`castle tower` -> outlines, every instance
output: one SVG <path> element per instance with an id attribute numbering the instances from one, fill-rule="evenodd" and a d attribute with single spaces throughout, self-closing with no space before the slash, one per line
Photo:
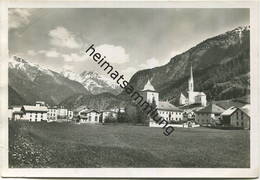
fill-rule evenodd
<path id="1" fill-rule="evenodd" d="M 153 99 L 154 99 L 155 102 L 158 107 L 159 99 L 159 94 L 154 88 L 149 79 L 141 92 L 144 99 L 145 100 L 150 103 L 152 103 Z"/>

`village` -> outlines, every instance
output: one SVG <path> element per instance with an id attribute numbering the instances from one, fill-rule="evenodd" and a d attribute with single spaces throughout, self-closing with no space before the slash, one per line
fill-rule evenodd
<path id="1" fill-rule="evenodd" d="M 243 129 L 250 129 L 250 103 L 240 103 L 231 101 L 227 103 L 226 101 L 220 102 L 207 102 L 207 98 L 205 92 L 198 92 L 194 91 L 194 84 L 192 66 L 190 68 L 190 77 L 188 83 L 188 91 L 180 93 L 178 101 L 180 105 L 176 106 L 168 101 L 159 101 L 159 92 L 157 92 L 149 79 L 141 92 L 142 96 L 147 102 L 152 103 L 153 100 L 157 107 L 159 116 L 164 118 L 168 123 L 175 127 L 200 127 L 200 126 L 216 128 Z M 118 122 L 117 119 L 127 112 L 127 107 L 121 107 L 109 109 L 97 109 L 89 108 L 85 106 L 81 106 L 75 109 L 68 109 L 62 106 L 49 106 L 43 101 L 36 101 L 34 105 L 26 105 L 10 107 L 8 111 L 8 119 L 14 121 L 45 122 L 73 122 L 77 124 L 100 124 Z M 150 117 L 149 122 L 149 127 L 160 127 L 164 124 L 158 125 Z"/>

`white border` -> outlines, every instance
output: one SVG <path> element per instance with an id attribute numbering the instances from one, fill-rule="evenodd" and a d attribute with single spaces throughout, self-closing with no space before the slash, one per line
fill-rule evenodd
<path id="1" fill-rule="evenodd" d="M 2 141 L 1 146 L 3 163 L 2 172 L 2 177 L 100 177 L 134 178 L 157 177 L 184 177 L 188 178 L 203 177 L 211 177 L 218 178 L 222 177 L 229 178 L 253 178 L 259 176 L 259 138 L 260 127 L 259 116 L 260 118 L 259 103 L 260 86 L 259 79 L 260 75 L 259 70 L 260 65 L 259 60 L 259 1 L 199 1 L 173 1 L 169 2 L 165 1 L 161 2 L 155 1 L 145 1 L 140 2 L 134 1 L 130 2 L 116 1 L 112 2 L 106 1 L 90 1 L 86 2 L 82 1 L 69 1 L 65 2 L 61 1 L 40 1 L 36 2 L 28 1 L 4 1 L 6 2 L 0 1 L 1 3 L 0 16 L 1 14 L 0 35 L 1 52 L 0 67 L 0 124 Z M 8 66 L 7 62 L 8 58 L 8 15 L 7 17 L 8 8 L 85 8 L 93 7 L 106 8 L 250 8 L 250 55 L 251 107 L 251 122 L 250 145 L 250 168 L 170 168 L 43 168 L 39 169 L 33 168 L 27 169 L 19 168 L 8 168 L 8 123 L 7 119 L 8 97 Z"/>

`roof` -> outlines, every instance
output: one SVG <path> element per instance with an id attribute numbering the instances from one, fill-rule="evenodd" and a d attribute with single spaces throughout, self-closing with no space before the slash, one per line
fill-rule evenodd
<path id="1" fill-rule="evenodd" d="M 85 109 L 88 109 L 87 106 L 83 105 L 81 106 L 80 106 L 75 109 L 74 108 L 74 112 L 79 112 Z"/>
<path id="2" fill-rule="evenodd" d="M 233 114 L 238 108 L 233 106 L 224 111 L 221 115 L 224 116 L 229 116 Z"/>
<path id="3" fill-rule="evenodd" d="M 204 96 L 205 96 L 207 95 L 203 92 L 199 92 L 199 95 Z"/>
<path id="4" fill-rule="evenodd" d="M 36 106 L 24 105 L 22 108 L 25 110 L 23 111 L 34 112 L 47 112 L 48 110 L 49 109 L 45 106 Z"/>
<path id="5" fill-rule="evenodd" d="M 99 112 L 105 112 L 114 113 L 118 113 L 112 110 L 103 110 Z"/>
<path id="6" fill-rule="evenodd" d="M 182 111 L 182 110 L 173 105 L 167 101 L 159 101 L 159 103 L 157 107 L 159 110 L 163 110 L 176 111 Z"/>
<path id="7" fill-rule="evenodd" d="M 187 91 L 184 91 L 180 93 L 180 97 L 184 97 L 187 98 L 188 96 L 188 95 Z"/>
<path id="8" fill-rule="evenodd" d="M 99 113 L 99 111 L 92 109 L 86 109 L 85 111 L 81 111 L 81 113 L 84 112 L 85 113 L 89 113 L 94 111 L 95 112 Z"/>
<path id="9" fill-rule="evenodd" d="M 155 91 L 155 90 L 149 79 L 148 80 L 142 91 Z"/>
<path id="10" fill-rule="evenodd" d="M 194 91 L 193 94 L 196 96 L 205 96 L 207 95 L 203 92 L 198 92 Z M 187 91 L 183 91 L 181 92 L 179 97 L 184 96 L 182 97 L 188 98 L 188 92 Z"/>
<path id="11" fill-rule="evenodd" d="M 21 111 L 14 111 L 13 114 L 25 114 Z"/>
<path id="12" fill-rule="evenodd" d="M 241 110 L 249 116 L 250 116 L 250 104 L 248 104 L 240 108 Z"/>
<path id="13" fill-rule="evenodd" d="M 196 112 L 201 113 L 209 113 L 220 114 L 224 112 L 226 110 L 221 107 L 215 104 L 212 103 L 206 106 L 206 107 L 201 109 Z"/>
<path id="14" fill-rule="evenodd" d="M 213 102 L 224 109 L 228 109 L 233 106 L 241 108 L 239 107 L 241 107 L 245 105 L 245 103 L 240 102 L 232 100 L 222 100 L 218 101 Z"/>
<path id="15" fill-rule="evenodd" d="M 194 93 L 193 91 L 194 96 L 205 96 L 207 95 L 203 92 L 194 91 Z"/>

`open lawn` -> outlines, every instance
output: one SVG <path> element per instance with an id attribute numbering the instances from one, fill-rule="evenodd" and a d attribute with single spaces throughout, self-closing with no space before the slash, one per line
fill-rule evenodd
<path id="1" fill-rule="evenodd" d="M 142 126 L 114 125 L 97 125 L 61 123 L 47 123 L 9 122 L 9 166 L 15 168 L 37 167 L 66 168 L 110 167 L 182 167 L 227 168 L 248 168 L 250 163 L 249 131 L 243 130 L 225 130 L 202 128 L 198 128 L 188 129 L 178 128 L 169 136 L 164 136 L 162 128 L 153 128 Z"/>

